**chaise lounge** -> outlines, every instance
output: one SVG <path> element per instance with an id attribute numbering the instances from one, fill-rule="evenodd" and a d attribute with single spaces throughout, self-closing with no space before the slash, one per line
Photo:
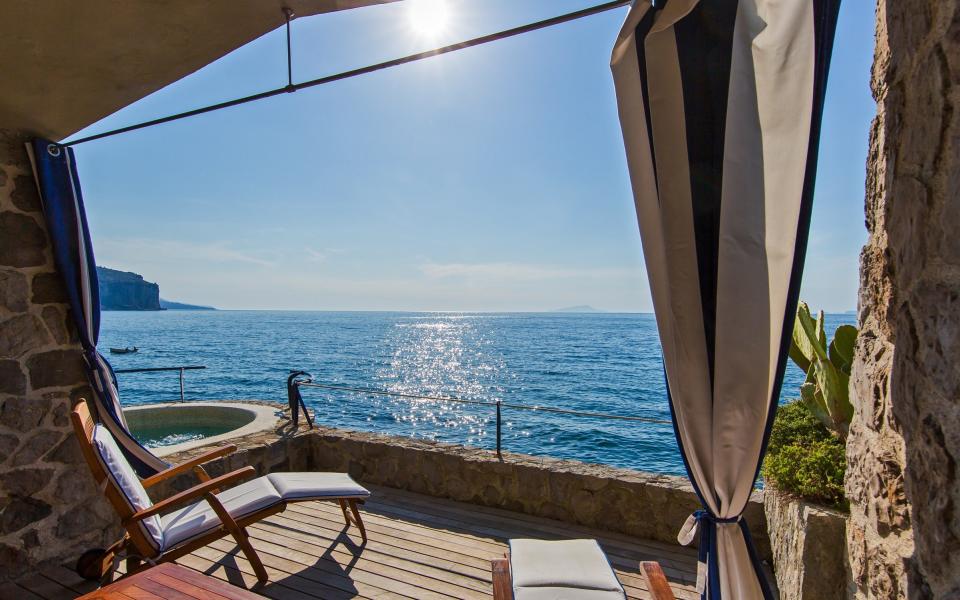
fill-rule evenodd
<path id="1" fill-rule="evenodd" d="M 366 532 L 357 506 L 371 494 L 344 473 L 273 473 L 241 483 L 255 474 L 253 467 L 248 466 L 211 479 L 201 465 L 237 450 L 233 445 L 218 448 L 141 480 L 136 474 L 105 425 L 95 423 L 85 402 L 80 402 L 72 411 L 72 422 L 84 456 L 94 477 L 119 515 L 126 534 L 105 552 L 78 564 L 81 575 L 101 577 L 112 569 L 114 558 L 125 552 L 129 571 L 136 570 L 144 560 L 150 563 L 170 562 L 227 535 L 231 535 L 253 567 L 258 580 L 266 582 L 269 577 L 244 528 L 273 514 L 284 511 L 288 503 L 321 500 L 339 502 L 347 526 L 356 525 L 365 543 Z M 156 503 L 147 494 L 146 489 L 158 483 L 192 470 L 200 480 L 199 484 Z"/>

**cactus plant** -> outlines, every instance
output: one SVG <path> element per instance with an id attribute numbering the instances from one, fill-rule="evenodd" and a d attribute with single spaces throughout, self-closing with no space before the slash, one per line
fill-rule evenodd
<path id="1" fill-rule="evenodd" d="M 806 373 L 806 380 L 800 387 L 801 399 L 815 416 L 835 435 L 841 439 L 846 438 L 853 411 L 849 398 L 849 379 L 852 365 L 853 351 L 858 331 L 854 326 L 841 325 L 835 332 L 833 340 L 828 345 L 824 327 L 824 314 L 822 310 L 814 320 L 807 303 L 799 302 L 789 353 L 790 358 Z"/>

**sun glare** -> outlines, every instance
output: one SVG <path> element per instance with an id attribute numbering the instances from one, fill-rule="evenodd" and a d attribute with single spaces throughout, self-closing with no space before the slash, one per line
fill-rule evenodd
<path id="1" fill-rule="evenodd" d="M 409 24 L 412 31 L 421 36 L 434 38 L 446 31 L 449 21 L 449 12 L 446 0 L 409 0 L 408 17 Z"/>

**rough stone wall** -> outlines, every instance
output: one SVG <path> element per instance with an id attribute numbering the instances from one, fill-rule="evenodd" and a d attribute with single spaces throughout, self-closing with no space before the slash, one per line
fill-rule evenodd
<path id="1" fill-rule="evenodd" d="M 505 509 L 652 540 L 676 544 L 676 536 L 688 515 L 700 507 L 687 479 L 558 459 L 504 452 L 502 462 L 493 451 L 402 437 L 321 427 L 284 438 L 268 432 L 230 441 L 238 445 L 238 452 L 209 464 L 210 474 L 214 476 L 252 464 L 260 475 L 275 471 L 317 470 L 347 472 L 359 482 L 403 489 L 432 496 Z M 760 558 L 769 561 L 771 554 L 762 496 L 758 491 L 750 501 L 745 512 Z M 150 494 L 158 499 L 197 483 L 192 474 L 152 488 Z M 200 454 L 210 448 L 201 447 L 165 458 L 175 463 Z"/>
<path id="2" fill-rule="evenodd" d="M 870 236 L 861 256 L 860 335 L 851 384 L 856 413 L 848 443 L 847 493 L 852 504 L 847 546 L 858 598 L 960 598 L 960 480 L 956 469 L 960 451 L 960 131 L 957 124 L 960 93 L 960 4 L 957 0 L 879 0 L 872 88 L 879 109 L 872 128 L 867 173 L 866 222 Z"/>
<path id="3" fill-rule="evenodd" d="M 0 131 L 0 580 L 19 575 L 48 562 L 72 562 L 86 549 L 104 545 L 107 530 L 113 530 L 115 517 L 94 484 L 70 429 L 69 415 L 72 399 L 87 386 L 75 328 L 69 318 L 62 285 L 54 266 L 36 188 L 24 146 L 25 137 L 9 131 Z"/>
<path id="4" fill-rule="evenodd" d="M 837 511 L 806 502 L 779 491 L 768 484 L 764 491 L 764 504 L 778 590 L 780 600 L 842 600 L 848 597 L 849 577 L 845 547 L 846 515 Z"/>

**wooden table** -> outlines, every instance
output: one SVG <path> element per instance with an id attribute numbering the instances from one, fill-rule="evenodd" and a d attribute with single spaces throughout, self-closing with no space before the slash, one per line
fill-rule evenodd
<path id="1" fill-rule="evenodd" d="M 164 563 L 121 579 L 103 588 L 82 596 L 79 600 L 122 600 L 142 598 L 182 599 L 187 598 L 226 600 L 262 600 L 262 596 L 253 593 L 245 589 L 233 586 L 225 582 L 173 563 Z"/>

